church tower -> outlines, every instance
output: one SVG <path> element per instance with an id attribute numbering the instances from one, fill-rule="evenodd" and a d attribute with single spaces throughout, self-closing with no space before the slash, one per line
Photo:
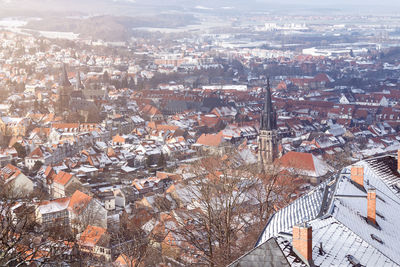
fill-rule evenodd
<path id="1" fill-rule="evenodd" d="M 78 91 L 84 89 L 84 88 L 82 84 L 80 70 L 78 70 L 76 74 L 76 81 L 75 90 Z"/>
<path id="2" fill-rule="evenodd" d="M 63 67 L 59 86 L 58 93 L 59 97 L 58 102 L 58 115 L 63 115 L 64 113 L 69 111 L 70 97 L 71 89 L 71 84 L 68 78 L 68 74 L 67 73 L 65 64 L 63 64 Z"/>
<path id="3" fill-rule="evenodd" d="M 263 168 L 267 165 L 272 164 L 278 155 L 278 144 L 277 129 L 276 114 L 273 109 L 269 78 L 267 84 L 265 100 L 264 107 L 261 115 L 260 126 L 260 132 L 258 142 L 258 160 L 260 168 Z"/>

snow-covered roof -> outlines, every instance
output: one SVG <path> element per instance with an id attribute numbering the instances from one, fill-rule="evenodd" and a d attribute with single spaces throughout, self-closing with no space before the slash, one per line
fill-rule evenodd
<path id="1" fill-rule="evenodd" d="M 317 220 L 309 222 L 309 224 L 313 229 L 313 249 L 312 256 L 315 266 L 355 266 L 350 263 L 348 255 L 353 257 L 354 262 L 360 262 L 361 266 L 399 266 L 387 257 L 344 225 L 331 216 L 323 220 Z M 291 246 L 288 246 L 289 240 L 284 237 L 278 237 L 277 240 L 289 262 L 291 266 L 295 267 L 300 266 L 307 266 L 303 262 L 298 261 L 297 257 L 293 257 Z M 320 253 L 321 242 L 323 252 Z"/>
<path id="2" fill-rule="evenodd" d="M 277 236 L 281 232 L 290 232 L 292 227 L 305 221 L 311 220 L 316 218 L 319 213 L 321 209 L 322 201 L 324 194 L 326 183 L 322 183 L 322 184 L 316 187 L 307 194 L 304 195 L 289 205 L 283 208 L 277 212 L 270 218 L 259 239 L 256 245 L 259 245 L 265 242 L 272 237 Z"/>
<path id="3" fill-rule="evenodd" d="M 70 198 L 60 198 L 62 199 L 58 199 L 51 201 L 49 201 L 45 202 L 38 206 L 38 210 L 40 214 L 45 214 L 57 212 L 64 210 L 66 210 L 69 204 L 70 200 Z"/>
<path id="4" fill-rule="evenodd" d="M 282 247 L 286 247 L 291 241 L 292 226 L 306 222 L 312 227 L 313 261 L 317 266 L 352 266 L 348 259 L 349 255 L 363 266 L 398 266 L 400 262 L 399 222 L 400 218 L 400 174 L 397 170 L 397 157 L 392 155 L 387 155 L 358 162 L 356 166 L 364 166 L 364 178 L 363 187 L 351 180 L 350 173 L 351 166 L 344 168 L 341 173 L 335 179 L 325 182 L 273 215 L 265 228 L 257 244 L 260 245 L 272 237 L 277 238 Z M 367 193 L 369 189 L 376 189 L 376 225 L 367 220 Z M 303 266 L 303 263 L 292 261 L 293 266 Z"/>

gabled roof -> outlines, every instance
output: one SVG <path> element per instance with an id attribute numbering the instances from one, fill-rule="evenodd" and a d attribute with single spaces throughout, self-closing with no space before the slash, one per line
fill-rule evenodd
<path id="1" fill-rule="evenodd" d="M 74 176 L 71 174 L 63 171 L 59 171 L 55 177 L 54 180 L 54 182 L 62 185 L 66 185 L 71 179 Z"/>
<path id="2" fill-rule="evenodd" d="M 69 210 L 77 214 L 80 214 L 87 206 L 92 199 L 90 196 L 78 190 L 77 189 L 71 197 L 70 200 L 68 207 L 68 211 Z"/>
<path id="3" fill-rule="evenodd" d="M 121 254 L 114 262 L 113 264 L 117 267 L 126 267 L 135 266 L 137 260 L 125 255 L 126 254 Z"/>
<path id="4" fill-rule="evenodd" d="M 299 174 L 304 175 L 315 177 L 319 177 L 324 175 L 328 173 L 332 168 L 326 163 L 322 160 L 310 153 L 298 152 L 290 151 L 282 156 L 281 158 L 277 160 L 279 165 L 284 168 L 290 168 Z"/>
<path id="5" fill-rule="evenodd" d="M 227 267 L 266 267 L 264 266 L 272 267 L 291 266 L 287 260 L 275 238 L 270 238 L 266 242 L 250 251 L 229 265 Z"/>
<path id="6" fill-rule="evenodd" d="M 318 74 L 314 77 L 314 81 L 319 82 L 334 82 L 334 80 L 326 74 L 324 73 L 320 73 Z"/>
<path id="7" fill-rule="evenodd" d="M 121 137 L 118 133 L 118 135 L 115 135 L 112 139 L 113 142 L 116 143 L 125 143 L 125 139 L 122 135 Z"/>
<path id="8" fill-rule="evenodd" d="M 214 134 L 202 134 L 198 139 L 196 143 L 201 145 L 208 146 L 219 146 L 222 142 L 224 140 L 223 137 L 223 131 L 218 132 L 220 133 Z"/>
<path id="9" fill-rule="evenodd" d="M 155 107 L 151 105 L 146 105 L 142 110 L 143 113 L 148 115 L 150 116 L 154 116 L 158 114 L 161 114 L 161 112 Z"/>
<path id="10" fill-rule="evenodd" d="M 54 171 L 52 167 L 51 166 L 47 166 L 44 172 L 44 175 L 47 177 L 51 175 L 52 175 L 52 174 Z"/>
<path id="11" fill-rule="evenodd" d="M 13 178 L 17 177 L 18 175 L 22 173 L 20 169 L 15 166 L 11 164 L 8 164 L 0 170 L 0 177 L 5 181 L 6 181 Z"/>
<path id="12" fill-rule="evenodd" d="M 38 147 L 32 151 L 28 156 L 28 157 L 33 158 L 43 158 L 44 156 L 42 150 L 41 151 L 40 147 Z"/>
<path id="13" fill-rule="evenodd" d="M 54 169 L 50 166 L 46 166 L 44 164 L 38 172 L 38 176 L 39 176 L 44 179 L 47 183 L 48 184 L 52 184 L 54 179 L 56 175 L 56 173 Z"/>
<path id="14" fill-rule="evenodd" d="M 49 201 L 44 201 L 40 203 L 38 207 L 38 212 L 39 210 L 40 214 L 44 214 L 58 212 L 67 209 L 68 206 L 70 202 L 70 197 L 63 197 L 65 198 L 61 198 Z"/>
<path id="15" fill-rule="evenodd" d="M 81 235 L 79 241 L 80 244 L 86 246 L 92 247 L 96 245 L 102 246 L 105 244 L 101 244 L 102 238 L 106 233 L 107 231 L 105 228 L 89 225 L 87 227 Z"/>
<path id="16" fill-rule="evenodd" d="M 225 106 L 221 107 L 217 107 L 215 108 L 210 112 L 216 114 L 217 116 L 224 117 L 232 117 L 236 116 L 237 112 L 237 110 L 233 107 L 228 106 Z"/>

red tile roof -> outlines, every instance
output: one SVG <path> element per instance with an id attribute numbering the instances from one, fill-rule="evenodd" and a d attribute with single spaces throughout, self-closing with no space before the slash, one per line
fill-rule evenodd
<path id="1" fill-rule="evenodd" d="M 161 112 L 155 107 L 150 105 L 146 105 L 142 110 L 143 113 L 149 115 L 149 116 L 153 116 L 157 114 L 161 114 Z"/>
<path id="2" fill-rule="evenodd" d="M 62 185 L 66 185 L 71 179 L 73 175 L 69 173 L 63 172 L 65 171 L 61 171 L 55 176 L 54 181 L 55 182 Z"/>
<path id="3" fill-rule="evenodd" d="M 81 235 L 79 241 L 80 244 L 85 246 L 89 246 L 91 247 L 95 246 L 106 232 L 106 229 L 100 227 L 89 225 L 84 231 Z"/>
<path id="4" fill-rule="evenodd" d="M 313 156 L 311 153 L 307 153 L 290 151 L 279 159 L 279 164 L 283 165 L 282 166 L 282 167 L 299 169 L 303 170 L 314 171 L 315 169 L 314 163 Z"/>
<path id="5" fill-rule="evenodd" d="M 214 134 L 202 134 L 198 139 L 196 143 L 201 145 L 210 146 L 218 146 L 222 143 L 223 139 L 223 131 L 218 132 L 220 133 Z"/>
<path id="6" fill-rule="evenodd" d="M 42 150 L 41 151 L 40 147 L 38 147 L 32 151 L 29 155 L 30 158 L 42 158 L 44 156 Z"/>
<path id="7" fill-rule="evenodd" d="M 11 164 L 7 164 L 5 167 L 0 170 L 0 177 L 5 181 L 9 179 L 17 176 L 21 173 L 20 169 L 15 166 Z"/>
<path id="8" fill-rule="evenodd" d="M 77 189 L 71 197 L 70 202 L 67 209 L 77 214 L 80 214 L 89 203 L 91 201 L 92 197 L 78 190 Z"/>

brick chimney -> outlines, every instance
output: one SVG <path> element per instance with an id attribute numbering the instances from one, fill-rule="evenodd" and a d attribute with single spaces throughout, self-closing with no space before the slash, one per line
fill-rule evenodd
<path id="1" fill-rule="evenodd" d="M 352 166 L 351 169 L 351 180 L 360 185 L 361 186 L 365 186 L 363 185 L 364 181 L 364 167 L 362 166 Z"/>
<path id="2" fill-rule="evenodd" d="M 306 261 L 306 263 L 311 263 L 312 261 L 312 227 L 310 226 L 306 223 L 299 225 L 293 227 L 293 239 L 292 246 L 293 244 L 293 249 L 302 260 Z"/>
<path id="3" fill-rule="evenodd" d="M 400 149 L 399 149 L 397 155 L 398 153 L 397 165 L 397 169 L 399 173 L 400 171 Z"/>
<path id="4" fill-rule="evenodd" d="M 376 190 L 374 189 L 369 189 L 367 195 L 367 218 L 371 223 L 376 224 Z"/>

